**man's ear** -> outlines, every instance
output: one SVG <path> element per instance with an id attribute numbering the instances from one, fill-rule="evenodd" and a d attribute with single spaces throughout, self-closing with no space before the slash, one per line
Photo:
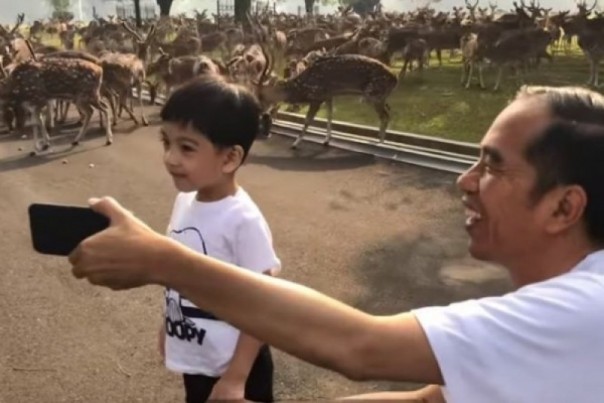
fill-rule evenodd
<path id="1" fill-rule="evenodd" d="M 551 195 L 547 195 L 549 199 L 548 204 L 550 209 L 546 231 L 552 234 L 563 232 L 574 225 L 581 220 L 584 215 L 588 200 L 585 191 L 581 186 L 575 185 L 561 187 L 553 191 Z"/>
<path id="2" fill-rule="evenodd" d="M 223 173 L 232 173 L 236 171 L 240 167 L 243 162 L 245 153 L 243 149 L 240 145 L 236 145 L 228 148 L 225 152 L 223 166 Z"/>

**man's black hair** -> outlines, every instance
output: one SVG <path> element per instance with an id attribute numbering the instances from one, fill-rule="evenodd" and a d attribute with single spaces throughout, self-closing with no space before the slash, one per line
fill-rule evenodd
<path id="1" fill-rule="evenodd" d="M 241 86 L 227 82 L 219 77 L 208 76 L 201 78 L 195 79 L 175 90 L 168 99 L 162 109 L 160 114 L 162 121 L 181 124 L 185 126 L 189 124 L 217 147 L 223 148 L 238 145 L 243 148 L 245 160 L 258 133 L 261 110 L 256 97 L 249 91 Z"/>
<path id="2" fill-rule="evenodd" d="M 552 113 L 552 123 L 530 143 L 525 150 L 525 158 L 536 169 L 537 177 L 532 193 L 533 200 L 537 201 L 548 192 L 558 186 L 575 184 L 582 187 L 587 196 L 587 204 L 584 216 L 584 222 L 590 239 L 597 244 L 604 244 L 604 97 L 596 92 L 576 87 L 524 87 L 517 98 L 525 96 L 538 96 L 543 98 Z"/>

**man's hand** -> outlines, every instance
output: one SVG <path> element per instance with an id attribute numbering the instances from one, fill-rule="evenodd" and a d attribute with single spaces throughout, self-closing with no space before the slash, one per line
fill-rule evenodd
<path id="1" fill-rule="evenodd" d="M 154 258 L 154 252 L 161 243 L 161 235 L 155 232 L 112 198 L 106 197 L 101 199 L 91 199 L 89 202 L 93 210 L 107 216 L 110 220 L 109 228 L 82 241 L 69 257 L 73 273 L 76 278 L 87 278 L 90 283 L 105 286 L 115 290 L 127 289 L 141 286 L 152 283 L 152 274 L 146 262 L 152 262 Z"/>
<path id="2" fill-rule="evenodd" d="M 222 377 L 218 381 L 214 386 L 211 394 L 208 399 L 209 401 L 218 400 L 218 401 L 223 400 L 246 402 L 245 397 L 245 380 L 238 380 Z"/>

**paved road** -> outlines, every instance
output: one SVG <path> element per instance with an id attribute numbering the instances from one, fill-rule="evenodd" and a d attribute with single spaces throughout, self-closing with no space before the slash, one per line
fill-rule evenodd
<path id="1" fill-rule="evenodd" d="M 0 244 L 0 402 L 35 402 L 41 398 L 50 402 L 182 402 L 181 380 L 163 369 L 156 348 L 156 334 L 160 318 L 162 289 L 150 287 L 129 292 L 114 293 L 71 278 L 65 259 L 37 255 L 31 250 L 26 211 L 31 202 L 44 202 L 84 204 L 89 196 L 111 194 L 160 232 L 165 228 L 175 192 L 161 164 L 161 147 L 156 127 L 137 129 L 124 122 L 116 129 L 115 144 L 106 148 L 101 134 L 90 135 L 79 149 L 67 151 L 66 140 L 57 136 L 55 154 L 46 157 L 28 158 L 29 141 L 0 134 L 0 220 L 3 240 Z M 283 277 L 312 287 L 369 312 L 387 314 L 429 304 L 442 304 L 461 299 L 501 293 L 510 287 L 501 270 L 469 260 L 462 225 L 464 218 L 452 176 L 376 160 L 305 143 L 296 153 L 288 149 L 289 140 L 274 138 L 256 143 L 249 162 L 241 172 L 241 182 L 261 206 L 273 230 L 276 246 L 284 264 Z M 276 391 L 278 399 L 317 399 L 398 387 L 411 388 L 415 385 L 369 382 L 359 384 L 276 351 Z"/>

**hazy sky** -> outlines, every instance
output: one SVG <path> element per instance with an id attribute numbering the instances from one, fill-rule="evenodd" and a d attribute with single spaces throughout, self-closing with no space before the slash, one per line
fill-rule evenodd
<path id="1" fill-rule="evenodd" d="M 22 12 L 26 13 L 26 20 L 30 20 L 47 17 L 51 11 L 47 0 L 0 0 L 0 23 L 12 23 L 17 13 Z M 216 0 L 175 0 L 172 9 L 174 13 L 187 12 L 196 8 L 200 10 L 206 9 L 210 12 L 214 12 L 216 7 Z M 78 3 L 81 1 L 84 18 L 90 18 L 92 4 L 97 6 L 97 10 L 113 9 L 113 0 L 73 0 L 74 11 L 78 16 Z M 413 8 L 425 0 L 382 0 L 385 9 L 403 10 Z M 551 7 L 555 10 L 560 9 L 576 9 L 573 0 L 541 0 L 541 6 L 546 7 Z M 297 8 L 304 5 L 304 0 L 289 0 L 278 3 L 278 9 L 283 9 L 284 11 L 297 12 Z M 454 6 L 460 6 L 464 4 L 463 0 L 443 0 L 434 7 L 438 9 L 450 9 Z M 511 9 L 513 0 L 498 0 L 499 7 L 506 10 Z M 488 6 L 488 0 L 480 0 L 480 5 L 484 7 Z M 154 0 L 143 0 L 153 4 Z M 130 0 L 121 0 L 127 4 Z"/>

